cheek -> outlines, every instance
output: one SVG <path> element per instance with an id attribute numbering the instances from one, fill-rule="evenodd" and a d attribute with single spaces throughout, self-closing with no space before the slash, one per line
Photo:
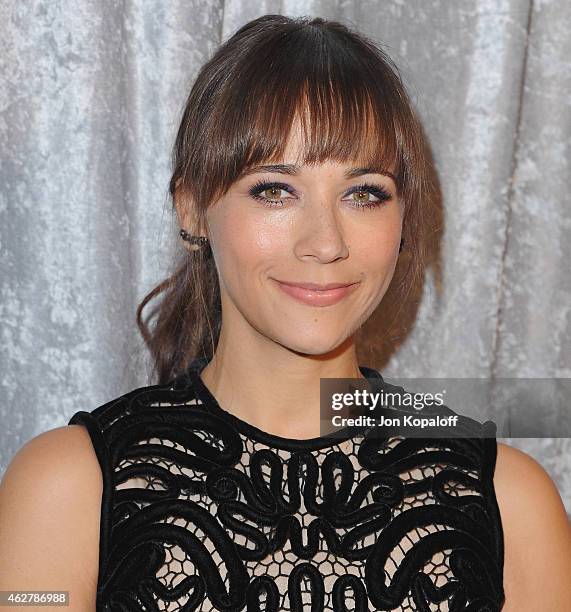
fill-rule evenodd
<path id="1" fill-rule="evenodd" d="M 283 258 L 287 251 L 290 240 L 283 224 L 271 224 L 263 221 L 256 215 L 246 218 L 242 215 L 226 214 L 217 224 L 218 233 L 215 237 L 218 248 L 217 264 L 221 275 L 227 283 L 237 286 L 253 283 L 264 271 L 272 268 Z"/>
<path id="2" fill-rule="evenodd" d="M 384 210 L 382 222 L 372 223 L 367 226 L 361 226 L 356 229 L 349 245 L 352 257 L 367 274 L 382 275 L 396 262 L 401 234 L 401 218 L 399 212 Z"/>

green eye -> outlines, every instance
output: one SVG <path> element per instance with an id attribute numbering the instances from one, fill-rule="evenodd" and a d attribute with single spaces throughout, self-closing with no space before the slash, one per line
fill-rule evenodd
<path id="1" fill-rule="evenodd" d="M 359 198 L 360 199 L 351 198 L 351 201 L 355 204 L 356 208 L 364 209 L 382 206 L 392 199 L 391 194 L 386 189 L 379 185 L 363 184 L 364 185 L 359 185 L 352 188 L 348 195 L 352 195 L 356 194 L 360 196 L 365 195 L 369 196 L 372 195 L 377 199 L 375 200 Z"/>
<path id="2" fill-rule="evenodd" d="M 348 196 L 358 195 L 358 198 L 350 197 L 353 206 L 358 209 L 362 210 L 374 208 L 382 206 L 392 199 L 392 195 L 381 185 L 369 184 L 356 185 L 348 192 Z M 259 201 L 266 206 L 271 207 L 283 207 L 285 198 L 281 193 L 282 191 L 297 196 L 295 192 L 288 184 L 277 182 L 270 182 L 261 180 L 249 189 L 250 196 Z M 377 199 L 372 200 L 371 196 Z"/>
<path id="3" fill-rule="evenodd" d="M 274 207 L 278 207 L 283 206 L 283 196 L 279 196 L 274 194 L 284 191 L 291 193 L 293 192 L 290 186 L 283 183 L 275 182 L 259 181 L 249 189 L 250 196 L 267 206 Z M 263 194 L 267 192 L 273 192 L 275 193 L 269 197 Z"/>

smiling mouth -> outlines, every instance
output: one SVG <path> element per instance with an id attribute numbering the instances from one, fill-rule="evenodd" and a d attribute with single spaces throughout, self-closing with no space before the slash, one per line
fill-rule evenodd
<path id="1" fill-rule="evenodd" d="M 336 289 L 350 286 L 356 283 L 353 282 L 345 283 L 332 283 L 324 284 L 297 282 L 278 281 L 279 283 L 290 286 L 297 287 L 314 291 L 324 291 L 332 289 Z"/>
<path id="2" fill-rule="evenodd" d="M 284 293 L 300 302 L 310 306 L 322 307 L 334 305 L 351 293 L 359 286 L 360 282 L 348 283 L 331 283 L 327 284 L 305 283 L 290 283 L 273 279 Z"/>

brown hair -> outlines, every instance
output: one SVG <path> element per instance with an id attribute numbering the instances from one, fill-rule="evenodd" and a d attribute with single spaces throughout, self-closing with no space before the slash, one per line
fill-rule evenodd
<path id="1" fill-rule="evenodd" d="M 422 204 L 430 185 L 429 163 L 422 129 L 395 64 L 378 46 L 341 23 L 320 18 L 292 18 L 281 15 L 265 15 L 247 23 L 217 49 L 214 55 L 201 69 L 190 92 L 175 141 L 172 161 L 173 171 L 169 187 L 175 209 L 175 195 L 191 202 L 200 227 L 208 206 L 217 201 L 249 166 L 280 161 L 294 120 L 299 120 L 304 132 L 303 163 L 308 164 L 329 160 L 356 161 L 359 165 L 393 168 L 398 196 L 404 203 L 403 235 L 409 263 L 398 289 L 403 302 L 424 268 Z M 196 251 L 183 250 L 172 274 L 144 297 L 137 310 L 137 323 L 153 358 L 159 384 L 164 384 L 186 369 L 195 356 L 213 357 L 221 326 L 220 292 L 217 273 L 209 244 Z M 140 316 L 146 303 L 163 292 L 162 300 L 146 321 L 157 316 L 152 332 Z"/>

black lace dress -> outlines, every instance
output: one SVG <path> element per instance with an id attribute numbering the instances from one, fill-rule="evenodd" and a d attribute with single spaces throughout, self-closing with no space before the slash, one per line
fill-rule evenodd
<path id="1" fill-rule="evenodd" d="M 482 437 L 483 428 L 494 424 L 474 422 L 474 437 L 433 439 L 371 436 L 368 429 L 348 429 L 334 436 L 299 441 L 267 434 L 221 408 L 199 376 L 207 361 L 197 358 L 186 372 L 167 384 L 138 388 L 93 410 L 74 413 L 68 424 L 83 424 L 88 430 L 103 473 L 97 611 L 324 611 L 375 610 L 496 612 L 503 607 L 503 532 L 493 484 L 497 448 L 495 437 Z M 361 366 L 361 373 L 376 384 L 387 384 L 376 370 Z"/>

